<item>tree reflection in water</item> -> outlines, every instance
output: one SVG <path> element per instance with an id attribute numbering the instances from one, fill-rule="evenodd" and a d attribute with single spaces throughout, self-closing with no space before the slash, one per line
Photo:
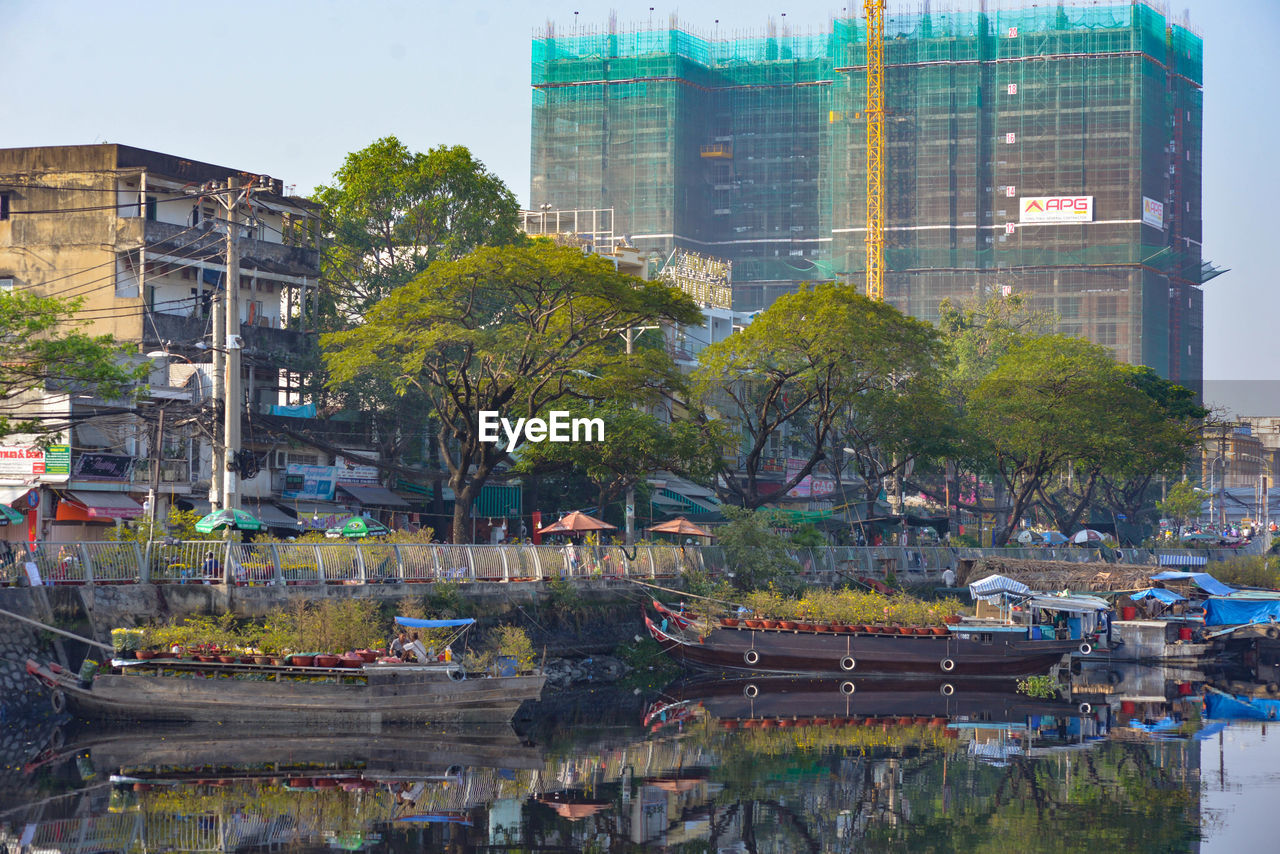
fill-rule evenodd
<path id="1" fill-rule="evenodd" d="M 26 803 L 0 813 L 0 844 L 16 845 L 25 831 L 30 844 L 50 850 L 249 850 L 266 846 L 360 850 L 641 851 L 844 852 L 1176 851 L 1192 849 L 1199 834 L 1199 758 L 1196 743 L 1115 729 L 1107 739 L 1085 739 L 1078 720 L 1067 737 L 1058 720 L 1033 719 L 1037 727 L 961 722 L 939 717 L 893 717 L 718 720 L 704 714 L 675 714 L 653 732 L 634 727 L 597 730 L 586 740 L 562 739 L 551 753 L 520 746 L 522 770 L 504 769 L 501 756 L 406 774 L 390 753 L 307 760 L 306 742 L 292 745 L 290 757 L 237 765 L 231 755 L 223 765 L 129 764 L 120 743 L 69 744 L 39 771 L 44 784 L 59 778 L 74 790 L 63 795 L 32 791 Z M 169 754 L 183 754 L 183 735 L 166 735 Z M 95 756 L 111 756 L 117 767 L 91 767 Z M 196 730 L 191 745 L 207 744 Z"/>

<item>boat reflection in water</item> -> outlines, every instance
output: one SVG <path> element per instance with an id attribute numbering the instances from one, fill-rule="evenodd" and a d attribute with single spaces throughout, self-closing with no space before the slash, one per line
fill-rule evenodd
<path id="1" fill-rule="evenodd" d="M 0 848 L 68 852 L 132 850 L 247 851 L 269 846 L 387 851 L 450 850 L 636 850 L 635 846 L 698 850 L 829 852 L 926 849 L 941 839 L 964 839 L 972 849 L 1042 850 L 1045 839 L 1070 840 L 1070 850 L 1178 851 L 1191 849 L 1200 829 L 1198 742 L 1174 732 L 1148 733 L 1112 722 L 1113 703 L 1034 699 L 1015 692 L 1013 683 L 986 682 L 979 688 L 943 682 L 740 677 L 680 681 L 636 706 L 616 706 L 597 695 L 595 728 L 558 727 L 536 748 L 509 730 L 435 732 L 419 727 L 370 733 L 318 731 L 303 737 L 204 729 L 71 733 L 61 750 L 50 749 L 28 776 L 42 783 L 15 812 L 0 800 Z"/>

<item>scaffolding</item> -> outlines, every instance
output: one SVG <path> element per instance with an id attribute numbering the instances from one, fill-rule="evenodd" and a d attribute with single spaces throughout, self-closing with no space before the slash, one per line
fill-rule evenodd
<path id="1" fill-rule="evenodd" d="M 1197 34 L 1146 3 L 1061 5 L 967 11 L 934 10 L 884 16 L 884 299 L 920 318 L 935 319 L 942 299 L 960 299 L 1009 287 L 1059 316 L 1059 331 L 1085 336 L 1195 388 L 1201 379 L 1202 311 L 1198 286 L 1218 272 L 1201 259 L 1202 42 Z M 532 202 L 563 208 L 615 208 L 615 232 L 666 257 L 678 246 L 733 262 L 735 310 L 757 310 L 805 280 L 865 281 L 867 210 L 866 26 L 860 18 L 835 18 L 824 32 L 799 35 L 771 24 L 763 34 L 717 39 L 670 27 L 564 36 L 547 29 L 533 44 Z M 1093 217 L 1084 223 L 1033 223 L 1020 214 L 1024 199 L 1055 196 L 1091 197 Z"/>

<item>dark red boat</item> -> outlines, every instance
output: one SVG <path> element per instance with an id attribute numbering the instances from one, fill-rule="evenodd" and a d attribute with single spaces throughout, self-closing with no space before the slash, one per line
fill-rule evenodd
<path id="1" fill-rule="evenodd" d="M 949 628 L 942 633 L 896 634 L 849 631 L 768 629 L 716 625 L 664 608 L 663 626 L 645 616 L 647 630 L 669 656 L 685 665 L 709 671 L 836 676 L 869 675 L 897 675 L 1012 678 L 1043 674 L 1072 654 L 1088 654 L 1093 647 L 1076 640 L 1029 640 L 1025 627 Z"/>

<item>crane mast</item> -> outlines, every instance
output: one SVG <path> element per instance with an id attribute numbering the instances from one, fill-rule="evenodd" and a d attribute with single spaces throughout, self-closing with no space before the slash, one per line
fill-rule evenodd
<path id="1" fill-rule="evenodd" d="M 866 40 L 867 74 L 866 99 L 866 123 L 867 135 L 866 158 L 866 296 L 879 302 L 884 296 L 884 127 L 885 109 L 884 86 L 884 24 L 885 0 L 864 0 L 867 33 Z"/>

